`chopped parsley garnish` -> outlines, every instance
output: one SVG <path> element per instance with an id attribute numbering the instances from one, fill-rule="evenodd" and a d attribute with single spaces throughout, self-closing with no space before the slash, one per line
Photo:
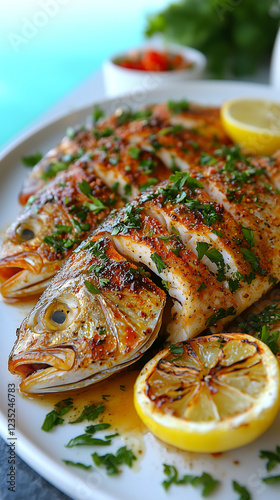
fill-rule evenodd
<path id="1" fill-rule="evenodd" d="M 91 198 L 92 202 L 85 201 L 84 204 L 85 207 L 89 209 L 88 210 L 93 212 L 96 214 L 103 210 L 106 210 L 108 207 L 104 205 L 104 203 L 99 199 L 91 196 Z"/>
<path id="2" fill-rule="evenodd" d="M 84 179 L 83 179 L 81 183 L 78 183 L 78 186 L 81 192 L 92 201 L 90 202 L 86 201 L 85 200 L 84 205 L 88 210 L 92 211 L 96 214 L 97 214 L 101 211 L 108 208 L 108 207 L 104 205 L 102 201 L 92 196 L 92 191 L 89 183 Z"/>
<path id="3" fill-rule="evenodd" d="M 202 152 L 200 156 L 199 163 L 202 165 L 213 165 L 217 163 L 217 159 L 214 157 L 206 153 Z"/>
<path id="4" fill-rule="evenodd" d="M 125 391 L 125 385 L 120 385 L 120 390 Z"/>
<path id="5" fill-rule="evenodd" d="M 185 475 L 179 478 L 177 468 L 172 465 L 164 464 L 164 474 L 168 477 L 161 483 L 166 491 L 169 489 L 172 484 L 178 485 L 182 485 L 189 484 L 195 487 L 198 486 L 202 486 L 202 496 L 205 497 L 211 494 L 217 487 L 221 482 L 213 478 L 210 474 L 203 472 L 201 476 Z"/>
<path id="6" fill-rule="evenodd" d="M 98 405 L 90 404 L 92 405 L 85 406 L 81 414 L 76 420 L 68 422 L 71 424 L 83 422 L 85 420 L 91 421 L 96 419 L 100 414 L 104 412 L 105 408 L 106 407 L 99 403 Z"/>
<path id="7" fill-rule="evenodd" d="M 210 328 L 211 327 L 217 322 L 222 319 L 226 318 L 226 317 L 235 315 L 236 313 L 236 311 L 232 305 L 231 307 L 230 307 L 226 310 L 223 308 L 219 308 L 218 311 L 209 317 L 206 322 L 206 326 Z"/>
<path id="8" fill-rule="evenodd" d="M 121 472 L 119 468 L 120 465 L 126 465 L 132 467 L 133 462 L 136 458 L 132 451 L 125 446 L 118 449 L 115 455 L 111 453 L 101 456 L 96 453 L 92 454 L 92 458 L 96 466 L 104 466 L 108 475 L 113 475 L 118 474 Z"/>
<path id="9" fill-rule="evenodd" d="M 130 146 L 128 150 L 128 152 L 129 156 L 133 159 L 139 159 L 141 153 L 141 149 L 136 146 Z"/>
<path id="10" fill-rule="evenodd" d="M 253 230 L 244 226 L 243 225 L 241 229 L 244 237 L 244 238 L 248 244 L 250 248 L 254 247 L 255 245 L 253 232 L 254 232 Z"/>
<path id="11" fill-rule="evenodd" d="M 223 233 L 221 231 L 213 230 L 211 232 L 220 237 L 223 237 Z"/>
<path id="12" fill-rule="evenodd" d="M 92 116 L 94 126 L 100 119 L 104 117 L 104 111 L 97 105 L 95 105 L 93 109 Z"/>
<path id="13" fill-rule="evenodd" d="M 158 133 L 158 135 L 163 136 L 169 134 L 176 136 L 177 134 L 183 130 L 185 130 L 184 126 L 180 124 L 177 124 L 175 125 L 161 129 Z"/>
<path id="14" fill-rule="evenodd" d="M 204 282 L 202 282 L 197 289 L 197 292 L 199 292 L 207 288 L 207 287 Z"/>
<path id="15" fill-rule="evenodd" d="M 153 159 L 152 157 L 148 157 L 148 158 L 140 160 L 139 162 L 138 169 L 140 169 L 144 171 L 147 175 L 152 174 L 157 164 Z"/>
<path id="16" fill-rule="evenodd" d="M 134 112 L 131 110 L 122 110 L 118 117 L 117 118 L 117 125 L 119 126 L 125 124 L 126 122 L 130 122 L 135 120 L 139 120 L 141 119 L 146 120 L 152 115 L 152 111 L 150 110 L 141 110 Z"/>
<path id="17" fill-rule="evenodd" d="M 177 355 L 173 358 L 169 360 L 169 362 L 173 362 L 181 358 L 183 354 L 184 350 L 182 345 L 178 344 L 179 345 L 170 345 L 169 348 L 169 352 L 174 355 L 174 354 Z"/>
<path id="18" fill-rule="evenodd" d="M 264 483 L 271 484 L 275 484 L 276 482 L 280 482 L 280 475 L 275 475 L 277 476 L 272 476 L 263 478 L 262 480 Z"/>
<path id="19" fill-rule="evenodd" d="M 78 183 L 78 186 L 80 190 L 85 196 L 90 198 L 92 195 L 92 191 L 90 186 L 88 182 L 84 179 L 83 178 L 82 182 Z"/>
<path id="20" fill-rule="evenodd" d="M 102 395 L 102 399 L 105 401 L 108 401 L 108 398 L 112 395 Z"/>
<path id="21" fill-rule="evenodd" d="M 140 186 L 140 191 L 144 191 L 151 187 L 156 185 L 159 181 L 157 178 L 151 178 L 149 179 L 148 180 L 148 181 L 141 185 Z"/>
<path id="22" fill-rule="evenodd" d="M 276 285 L 278 282 L 279 281 L 278 278 L 277 278 L 272 275 L 270 275 L 269 278 L 269 283 L 273 285 Z"/>
<path id="23" fill-rule="evenodd" d="M 104 327 L 98 327 L 98 331 L 99 335 L 106 335 L 107 333 L 106 328 Z"/>
<path id="24" fill-rule="evenodd" d="M 100 290 L 95 286 L 89 282 L 85 280 L 84 282 L 86 287 L 89 291 L 91 294 L 95 295 L 100 293 Z"/>
<path id="25" fill-rule="evenodd" d="M 75 138 L 76 134 L 75 129 L 72 127 L 68 127 L 66 131 L 67 137 L 72 140 Z"/>
<path id="26" fill-rule="evenodd" d="M 33 167 L 43 158 L 43 154 L 41 152 L 37 152 L 32 155 L 24 157 L 21 158 L 23 164 L 27 167 Z"/>
<path id="27" fill-rule="evenodd" d="M 151 259 L 156 265 L 157 270 L 160 275 L 161 271 L 167 267 L 166 263 L 162 260 L 161 256 L 155 252 L 151 254 Z"/>
<path id="28" fill-rule="evenodd" d="M 233 189 L 229 189 L 228 187 L 227 192 L 227 198 L 229 201 L 233 201 L 235 203 L 241 203 L 241 202 L 246 194 L 244 192 L 240 194 L 238 198 L 236 198 L 236 194 L 240 192 L 240 188 Z"/>
<path id="29" fill-rule="evenodd" d="M 244 333 L 250 334 L 253 332 L 260 332 L 263 326 L 264 325 L 268 326 L 277 323 L 280 319 L 280 303 L 276 302 L 267 306 L 260 312 L 256 314 L 250 313 L 247 318 L 246 322 L 240 324 L 239 326 Z"/>
<path id="30" fill-rule="evenodd" d="M 254 335 L 258 338 L 268 346 L 275 355 L 280 352 L 280 347 L 279 343 L 280 331 L 276 331 L 270 332 L 269 328 L 265 325 L 263 325 L 260 333 Z"/>
<path id="31" fill-rule="evenodd" d="M 77 446 L 103 446 L 107 446 L 111 444 L 111 440 L 105 440 L 98 438 L 94 438 L 89 434 L 83 434 L 71 439 L 66 446 L 67 448 L 71 448 Z"/>
<path id="32" fill-rule="evenodd" d="M 166 280 L 162 280 L 161 282 L 163 287 L 164 287 L 166 291 L 169 291 L 169 285 L 167 281 Z"/>
<path id="33" fill-rule="evenodd" d="M 185 185 L 194 193 L 195 193 L 197 188 L 203 189 L 203 185 L 196 179 L 192 177 L 191 176 L 189 172 L 176 172 L 176 173 L 170 176 L 169 180 L 172 184 L 173 189 L 175 189 L 179 191 L 181 191 Z"/>
<path id="34" fill-rule="evenodd" d="M 47 180 L 52 178 L 56 176 L 59 172 L 66 170 L 69 166 L 69 164 L 67 163 L 58 161 L 49 165 L 46 170 L 42 173 L 42 178 L 43 180 Z"/>
<path id="35" fill-rule="evenodd" d="M 248 316 L 247 321 L 239 324 L 239 327 L 242 332 L 250 334 L 255 336 L 265 343 L 271 350 L 275 354 L 280 353 L 279 339 L 280 335 L 280 331 L 270 331 L 269 326 L 274 324 L 280 321 L 280 306 L 278 302 L 273 304 L 269 305 L 265 308 L 258 314 L 253 314 L 251 312 Z"/>
<path id="36" fill-rule="evenodd" d="M 90 425 L 85 428 L 85 433 L 92 435 L 101 430 L 105 430 L 109 428 L 111 425 L 107 423 L 100 423 L 96 424 Z"/>
<path id="37" fill-rule="evenodd" d="M 244 248 L 240 248 L 240 250 L 243 255 L 245 259 L 250 265 L 252 269 L 252 271 L 257 273 L 263 276 L 267 274 L 267 271 L 261 268 L 259 260 L 259 257 L 252 251 L 248 249 Z"/>
<path id="38" fill-rule="evenodd" d="M 57 224 L 55 226 L 57 230 L 56 231 L 54 234 L 60 235 L 61 234 L 68 233 L 72 233 L 72 226 Z"/>
<path id="39" fill-rule="evenodd" d="M 239 495 L 239 499 L 237 500 L 251 500 L 251 495 L 247 489 L 245 488 L 247 487 L 242 486 L 238 483 L 235 481 L 233 481 L 232 484 L 234 491 L 238 493 Z"/>
<path id="40" fill-rule="evenodd" d="M 62 253 L 70 249 L 76 244 L 80 243 L 81 241 L 80 239 L 76 238 L 70 239 L 62 238 L 60 237 L 55 234 L 52 235 L 44 237 L 43 241 L 50 246 L 54 248 L 55 251 Z"/>
<path id="41" fill-rule="evenodd" d="M 280 446 L 276 446 L 276 450 L 275 452 L 271 451 L 261 450 L 260 453 L 259 457 L 262 459 L 268 460 L 267 461 L 266 466 L 267 471 L 269 472 L 275 468 L 276 466 L 280 464 Z"/>
<path id="42" fill-rule="evenodd" d="M 244 184 L 252 182 L 252 177 L 257 176 L 265 175 L 265 168 L 256 168 L 252 166 L 248 157 L 241 153 L 240 146 L 237 145 L 229 148 L 229 147 L 223 145 L 220 149 L 216 150 L 214 154 L 217 156 L 221 156 L 225 159 L 225 163 L 223 167 L 219 170 L 219 173 L 225 172 L 227 175 L 227 180 L 230 182 L 237 183 L 240 187 Z M 245 169 L 238 169 L 237 162 L 243 162 L 248 167 Z"/>
<path id="43" fill-rule="evenodd" d="M 106 278 L 100 278 L 99 280 L 100 286 L 104 287 L 104 286 L 110 282 L 110 279 Z"/>
<path id="44" fill-rule="evenodd" d="M 78 462 L 74 462 L 69 460 L 61 460 L 67 465 L 69 465 L 81 468 L 81 469 L 88 470 L 92 469 L 92 466 L 90 465 L 86 465 L 82 463 Z"/>
<path id="45" fill-rule="evenodd" d="M 212 245 L 205 242 L 197 242 L 196 248 L 198 255 L 198 260 L 201 260 L 211 246 Z"/>
<path id="46" fill-rule="evenodd" d="M 104 137 L 108 137 L 112 135 L 114 132 L 114 130 L 108 127 L 104 127 L 103 129 L 94 129 L 93 132 L 92 132 L 96 139 L 98 140 Z"/>
<path id="47" fill-rule="evenodd" d="M 113 228 L 112 235 L 119 234 L 120 232 L 127 233 L 131 229 L 141 229 L 142 225 L 140 216 L 142 207 L 135 207 L 131 204 L 127 204 L 125 208 L 125 215 L 121 214 L 121 219 L 117 218 L 114 222 L 112 226 Z"/>
<path id="48" fill-rule="evenodd" d="M 28 200 L 25 206 L 26 209 L 31 207 L 34 202 L 38 199 L 36 195 L 31 195 L 28 199 Z"/>
<path id="49" fill-rule="evenodd" d="M 238 289 L 242 288 L 241 287 L 240 282 L 243 278 L 242 274 L 240 272 L 236 272 L 227 280 L 229 285 L 230 292 L 233 293 Z"/>
<path id="50" fill-rule="evenodd" d="M 197 246 L 196 247 L 198 254 L 198 260 L 200 260 L 205 256 L 213 263 L 215 263 L 218 269 L 218 278 L 217 276 L 218 281 L 223 281 L 226 279 L 225 270 L 225 263 L 222 255 L 217 249 L 213 248 L 211 248 L 211 245 L 205 242 L 197 242 Z"/>
<path id="51" fill-rule="evenodd" d="M 54 407 L 55 409 L 48 413 L 46 416 L 42 426 L 41 429 L 47 432 L 48 432 L 53 429 L 54 426 L 61 425 L 64 421 L 65 420 L 61 417 L 71 410 L 72 408 L 73 410 L 73 400 L 72 398 L 68 398 L 66 399 L 61 401 L 55 404 Z"/>
<path id="52" fill-rule="evenodd" d="M 171 175 L 169 180 L 172 181 L 165 187 L 160 187 L 158 191 L 153 196 L 163 195 L 163 199 L 162 203 L 182 203 L 190 210 L 199 212 L 202 216 L 205 224 L 210 226 L 217 220 L 221 220 L 221 215 L 217 211 L 213 203 L 201 203 L 198 199 L 189 197 L 186 191 L 182 191 L 185 184 L 194 194 L 197 188 L 203 188 L 202 184 L 196 179 L 190 176 L 189 172 L 176 172 L 175 174 Z"/>
<path id="53" fill-rule="evenodd" d="M 168 108 L 172 113 L 177 114 L 181 113 L 185 111 L 188 111 L 190 106 L 190 102 L 184 99 L 180 101 L 177 101 L 169 100 L 167 103 Z"/>
<path id="54" fill-rule="evenodd" d="M 126 196 L 130 196 L 132 191 L 132 187 L 131 183 L 126 183 L 124 187 L 124 192 Z"/>
<path id="55" fill-rule="evenodd" d="M 89 231 L 91 227 L 90 223 L 84 223 L 80 222 L 75 219 L 72 218 L 71 221 L 76 231 L 80 234 L 83 232 L 88 231 Z"/>

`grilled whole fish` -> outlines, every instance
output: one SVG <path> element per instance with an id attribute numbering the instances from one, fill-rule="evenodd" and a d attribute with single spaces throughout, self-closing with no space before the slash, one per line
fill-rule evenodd
<path id="1" fill-rule="evenodd" d="M 136 361 L 150 346 L 158 334 L 165 302 L 165 293 L 133 265 L 128 262 L 117 252 L 109 239 L 102 238 L 97 241 L 89 240 L 82 250 L 70 257 L 31 313 L 23 322 L 17 343 L 9 360 L 9 368 L 12 373 L 20 374 L 22 378 L 21 388 L 22 392 L 54 392 L 86 386 L 104 378 Z"/>
<path id="2" fill-rule="evenodd" d="M 64 138 L 61 144 L 47 155 L 34 169 L 26 183 L 20 197 L 23 203 L 32 192 L 26 207 L 17 220 L 8 230 L 0 254 L 0 279 L 2 283 L 1 292 L 4 297 L 14 299 L 41 293 L 45 288 L 54 274 L 79 242 L 87 236 L 90 229 L 94 229 L 111 209 L 120 207 L 121 202 L 104 184 L 120 195 L 125 201 L 130 200 L 142 191 L 168 178 L 171 171 L 190 169 L 190 165 L 199 163 L 202 151 L 207 156 L 217 149 L 217 136 L 227 142 L 227 138 L 221 131 L 221 126 L 218 119 L 218 110 L 189 105 L 185 103 L 179 114 L 173 103 L 170 110 L 166 105 L 155 106 L 136 113 L 121 111 L 107 118 L 91 130 L 81 129 L 71 130 L 70 138 Z M 83 181 L 87 198 L 78 200 L 82 194 L 78 184 Z M 90 191 L 86 189 L 89 179 L 100 188 Z M 179 118 L 183 120 L 187 127 L 177 123 Z M 79 159 L 75 159 L 86 151 L 91 151 Z M 72 196 L 76 190 L 79 194 L 78 199 Z M 193 124 L 197 124 L 197 130 L 193 130 Z M 214 145 L 208 138 L 215 139 Z M 104 190 L 104 196 L 99 194 Z"/>
<path id="3" fill-rule="evenodd" d="M 193 337 L 209 327 L 214 332 L 223 330 L 224 325 L 262 296 L 280 279 L 279 250 L 280 201 L 278 192 L 270 181 L 273 177 L 264 161 L 245 157 L 235 147 L 224 151 L 226 158 L 221 161 L 221 153 L 216 165 L 193 166 L 190 172 L 175 172 L 170 179 L 147 191 L 118 211 L 110 214 L 85 242 L 78 247 L 65 265 L 57 274 L 51 285 L 19 329 L 17 342 L 10 358 L 9 366 L 11 371 L 22 375 L 22 390 L 29 392 L 57 390 L 58 383 L 48 382 L 48 370 L 52 373 L 55 361 L 47 357 L 55 339 L 55 348 L 62 351 L 75 336 L 84 334 L 82 317 L 78 316 L 74 324 L 59 327 L 46 325 L 37 327 L 41 320 L 38 311 L 45 311 L 45 303 L 53 311 L 57 306 L 57 297 L 52 298 L 57 287 L 59 295 L 66 281 L 67 293 L 64 304 L 69 312 L 80 293 L 75 281 L 65 279 L 65 270 L 72 269 L 79 270 L 79 276 L 90 274 L 94 286 L 90 292 L 98 297 L 103 291 L 102 273 L 106 271 L 106 262 L 89 267 L 83 260 L 86 251 L 102 257 L 98 245 L 108 242 L 125 261 L 140 264 L 162 279 L 162 285 L 173 300 L 172 317 L 167 327 L 170 342 L 175 342 Z M 75 387 L 84 385 L 84 373 L 74 369 Z M 106 313 L 105 329 L 110 323 L 110 309 L 103 308 Z M 92 323 L 96 324 L 95 316 L 99 316 L 99 308 L 92 310 Z M 68 334 L 67 340 L 56 336 L 60 329 Z M 64 376 L 69 377 L 72 368 L 68 367 L 61 379 L 63 386 Z M 119 273 L 121 264 L 117 263 L 114 268 L 114 275 Z M 125 299 L 121 295 L 121 303 L 118 307 L 125 306 Z M 64 389 L 72 387 L 65 381 Z M 158 300 L 158 288 L 154 297 Z M 106 377 L 113 372 L 109 368 Z"/>
<path id="4" fill-rule="evenodd" d="M 85 153 L 94 149 L 102 138 L 122 137 L 129 143 L 142 143 L 146 139 L 163 129 L 180 124 L 189 131 L 189 146 L 191 160 L 196 154 L 196 139 L 204 137 L 204 150 L 209 149 L 209 139 L 218 141 L 223 144 L 228 144 L 229 140 L 222 127 L 219 117 L 219 109 L 200 106 L 185 102 L 173 103 L 150 106 L 135 112 L 123 109 L 117 110 L 115 114 L 100 120 L 104 113 L 99 109 L 99 119 L 94 121 L 91 127 L 82 126 L 68 129 L 67 134 L 58 145 L 49 152 L 32 170 L 30 174 L 26 179 L 19 195 L 19 201 L 23 205 L 27 202 L 29 197 L 44 186 L 49 180 L 54 178 L 58 172 L 68 169 L 71 164 Z M 155 138 L 146 143 L 147 150 L 153 150 L 156 143 Z"/>
<path id="5" fill-rule="evenodd" d="M 8 229 L 0 253 L 0 265 L 1 293 L 6 298 L 20 298 L 41 293 L 46 287 L 56 272 L 75 247 L 89 235 L 90 231 L 100 223 L 114 207 L 117 208 L 123 205 L 121 199 L 97 177 L 90 167 L 91 160 L 84 159 L 71 166 L 67 172 L 62 172 L 44 189 L 37 193 L 24 208 L 16 221 Z"/>

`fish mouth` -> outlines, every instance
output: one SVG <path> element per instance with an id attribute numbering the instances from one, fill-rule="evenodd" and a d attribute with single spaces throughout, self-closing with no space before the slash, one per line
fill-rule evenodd
<path id="1" fill-rule="evenodd" d="M 7 299 L 19 299 L 41 293 L 47 286 L 57 269 L 57 265 L 51 263 L 44 265 L 42 258 L 37 252 L 22 252 L 17 254 L 0 259 L 0 283 L 1 281 L 0 291 L 3 297 Z"/>
<path id="2" fill-rule="evenodd" d="M 63 392 L 85 387 L 103 380 L 107 378 L 116 372 L 123 370 L 142 356 L 142 354 L 138 353 L 128 361 L 125 361 L 116 366 L 106 367 L 100 362 L 94 363 L 85 368 L 80 368 L 76 370 L 72 369 L 75 359 L 75 353 L 72 366 L 70 367 L 71 356 L 70 352 L 66 354 L 70 360 L 65 362 L 54 356 L 51 359 L 50 355 L 45 357 L 45 364 L 42 356 L 42 352 L 38 353 L 38 358 L 36 362 L 31 354 L 29 361 L 27 359 L 22 362 L 20 358 L 14 362 L 14 357 L 9 363 L 9 369 L 12 373 L 20 375 L 22 379 L 19 385 L 21 392 L 28 394 L 39 394 Z M 71 347 L 67 349 L 71 351 Z M 64 366 L 61 365 L 67 366 L 67 370 Z"/>
<path id="3" fill-rule="evenodd" d="M 23 353 L 11 354 L 9 361 L 9 369 L 13 374 L 20 375 L 22 379 L 21 386 L 24 393 L 24 385 L 28 386 L 44 376 L 51 371 L 52 372 L 59 372 L 63 371 L 64 373 L 72 369 L 75 362 L 76 355 L 73 347 L 65 347 L 51 348 L 45 349 L 24 351 Z M 25 391 L 29 393 L 34 391 Z"/>

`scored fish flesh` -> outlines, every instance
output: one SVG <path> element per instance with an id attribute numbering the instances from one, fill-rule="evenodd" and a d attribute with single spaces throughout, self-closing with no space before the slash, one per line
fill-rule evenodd
<path id="1" fill-rule="evenodd" d="M 7 231 L 0 254 L 0 267 L 1 293 L 7 299 L 18 299 L 42 292 L 62 263 L 70 254 L 78 243 L 87 237 L 89 230 L 93 230 L 109 212 L 122 204 L 116 193 L 125 201 L 130 200 L 143 191 L 169 177 L 171 171 L 189 169 L 190 165 L 198 162 L 202 151 L 212 154 L 217 146 L 217 137 L 229 142 L 221 133 L 217 110 L 188 105 L 185 103 L 181 112 L 167 106 L 155 106 L 139 112 L 120 111 L 105 119 L 91 130 L 79 128 L 71 131 L 70 138 L 66 138 L 35 167 L 26 182 L 21 195 L 21 201 L 32 193 L 23 212 Z M 177 124 L 173 125 L 172 119 L 180 117 L 185 121 L 188 128 Z M 79 200 L 82 195 L 80 186 L 83 177 L 85 199 Z M 93 183 L 91 191 L 87 189 L 88 176 Z M 79 192 L 79 197 L 72 196 L 74 192 Z M 192 130 L 196 119 L 197 128 Z M 214 142 L 209 141 L 209 133 Z M 76 159 L 80 154 L 84 154 L 80 159 Z M 24 231 L 24 238 L 19 232 Z"/>

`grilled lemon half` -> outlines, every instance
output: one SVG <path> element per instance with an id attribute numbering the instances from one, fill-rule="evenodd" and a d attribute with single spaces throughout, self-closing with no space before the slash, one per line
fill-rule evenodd
<path id="1" fill-rule="evenodd" d="M 215 334 L 178 343 L 160 352 L 146 364 L 136 380 L 134 394 L 134 402 L 137 413 L 149 429 L 160 439 L 181 449 L 198 452 L 219 452 L 245 445 L 258 437 L 271 425 L 279 409 L 279 368 L 277 360 L 271 351 L 263 342 L 245 334 Z"/>

